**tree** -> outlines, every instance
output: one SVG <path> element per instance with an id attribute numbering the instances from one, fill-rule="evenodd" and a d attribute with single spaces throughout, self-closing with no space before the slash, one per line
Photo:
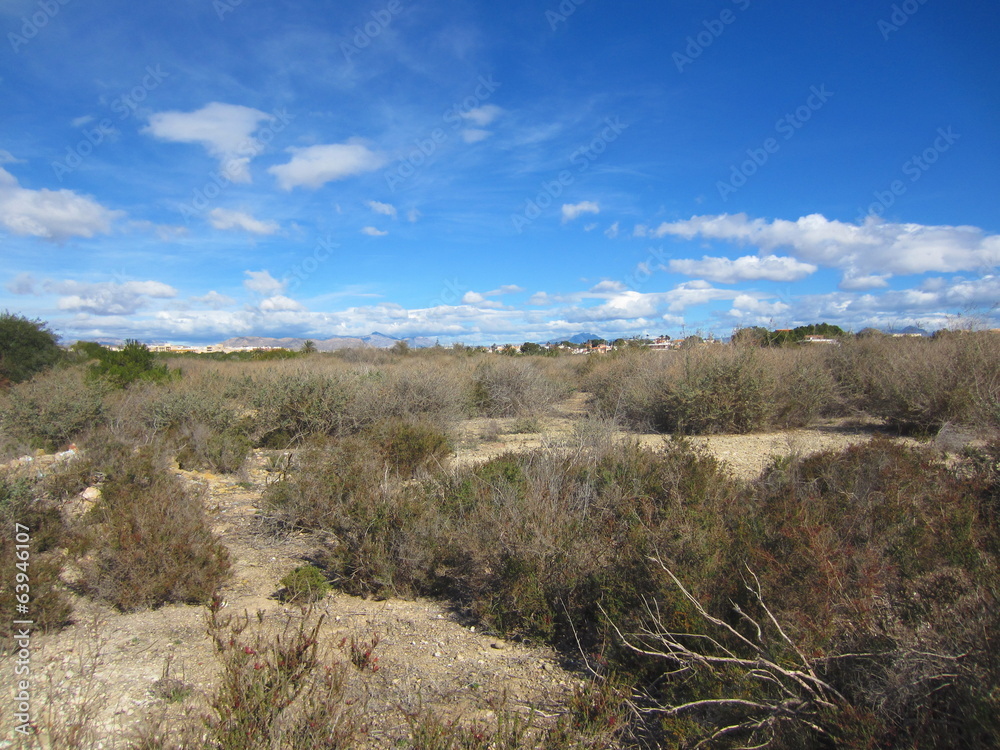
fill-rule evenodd
<path id="1" fill-rule="evenodd" d="M 532 342 L 524 342 L 520 348 L 521 353 L 531 355 L 541 354 L 545 352 L 544 348 L 539 344 Z"/>
<path id="2" fill-rule="evenodd" d="M 19 383 L 27 380 L 37 373 L 56 364 L 62 358 L 63 353 L 57 342 L 57 337 L 48 328 L 47 324 L 40 320 L 30 320 L 22 316 L 6 312 L 0 313 L 0 386 L 5 382 Z"/>
<path id="3" fill-rule="evenodd" d="M 401 355 L 405 355 L 409 353 L 410 349 L 409 345 L 406 341 L 402 340 L 398 340 L 392 346 L 391 350 L 394 354 Z"/>
<path id="4" fill-rule="evenodd" d="M 301 348 L 302 353 L 307 354 L 311 354 L 317 352 L 316 346 L 313 340 L 306 340 L 303 344 Z"/>

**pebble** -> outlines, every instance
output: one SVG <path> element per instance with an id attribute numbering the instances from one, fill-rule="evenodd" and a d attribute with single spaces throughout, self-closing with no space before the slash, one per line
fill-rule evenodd
<path id="1" fill-rule="evenodd" d="M 493 641 L 489 645 L 494 649 L 499 650 L 503 650 L 507 647 L 503 642 L 497 641 Z"/>

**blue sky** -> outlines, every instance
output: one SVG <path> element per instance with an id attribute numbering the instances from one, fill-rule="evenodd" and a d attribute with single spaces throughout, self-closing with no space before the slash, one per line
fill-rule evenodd
<path id="1" fill-rule="evenodd" d="M 791 326 L 824 320 L 847 328 L 957 325 L 969 319 L 1000 326 L 1000 190 L 1000 47 L 995 43 L 1000 11 L 994 3 L 934 0 L 818 4 L 753 0 L 493 2 L 187 0 L 150 4 L 104 0 L 0 0 L 0 308 L 47 320 L 66 340 L 136 338 L 149 342 L 212 342 L 238 335 L 325 337 L 382 333 L 472 343 L 544 340 L 586 331 L 607 335 L 709 333 L 724 336 L 740 325 Z"/>

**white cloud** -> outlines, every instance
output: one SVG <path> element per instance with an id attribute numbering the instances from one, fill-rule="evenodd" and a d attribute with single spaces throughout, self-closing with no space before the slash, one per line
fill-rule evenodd
<path id="1" fill-rule="evenodd" d="M 627 288 L 625 284 L 619 281 L 609 280 L 603 280 L 591 288 L 590 292 L 599 294 L 606 293 L 615 293 L 625 291 Z"/>
<path id="2" fill-rule="evenodd" d="M 70 280 L 60 281 L 46 280 L 43 285 L 45 291 L 59 296 L 57 304 L 60 310 L 89 313 L 101 316 L 130 315 L 147 306 L 149 299 L 168 299 L 177 296 L 177 290 L 169 285 L 154 281 L 144 281 L 85 283 Z"/>
<path id="3" fill-rule="evenodd" d="M 583 213 L 591 213 L 598 214 L 600 211 L 599 205 L 595 202 L 589 201 L 584 201 L 577 204 L 564 204 L 562 207 L 562 219 L 563 223 L 573 220 Z"/>
<path id="4" fill-rule="evenodd" d="M 374 227 L 370 226 L 365 227 L 360 230 L 363 234 L 374 237 L 380 237 L 389 235 L 388 231 L 380 230 Z"/>
<path id="5" fill-rule="evenodd" d="M 476 304 L 494 307 L 500 307 L 499 303 L 488 301 L 488 298 L 493 297 L 524 292 L 524 288 L 517 285 L 503 285 L 490 291 L 480 293 L 473 291 L 468 291 L 463 296 L 461 301 L 465 304 Z"/>
<path id="6" fill-rule="evenodd" d="M 191 301 L 208 307 L 214 310 L 218 310 L 235 304 L 235 300 L 229 296 L 221 294 L 212 289 L 205 295 L 191 298 Z"/>
<path id="7" fill-rule="evenodd" d="M 378 201 L 370 200 L 365 203 L 373 212 L 395 218 L 397 217 L 397 211 L 396 207 L 390 204 L 380 202 Z"/>
<path id="8" fill-rule="evenodd" d="M 417 209 L 410 209 L 407 213 L 407 220 L 412 223 L 415 223 L 422 216 L 421 212 Z"/>
<path id="9" fill-rule="evenodd" d="M 701 260 L 685 259 L 670 260 L 668 266 L 670 271 L 690 276 L 695 276 L 720 283 L 733 284 L 743 281 L 762 280 L 789 282 L 801 280 L 819 269 L 816 265 L 800 262 L 792 257 L 768 255 L 763 257 L 757 256 L 745 256 L 734 259 L 704 256 Z"/>
<path id="10" fill-rule="evenodd" d="M 595 223 L 589 223 L 584 226 L 584 231 L 588 232 L 592 231 L 598 227 L 598 223 L 594 222 Z"/>
<path id="11" fill-rule="evenodd" d="M 375 170 L 386 163 L 385 157 L 372 151 L 360 142 L 346 142 L 348 143 L 316 145 L 304 148 L 291 148 L 287 150 L 294 155 L 288 163 L 271 167 L 267 170 L 276 176 L 280 188 L 287 190 L 300 186 L 317 189 L 326 183 Z"/>
<path id="12" fill-rule="evenodd" d="M 259 306 L 262 311 L 271 312 L 299 312 L 305 310 L 304 306 L 294 300 L 282 295 L 275 295 L 264 299 Z"/>
<path id="13" fill-rule="evenodd" d="M 251 181 L 248 166 L 251 158 L 261 150 L 261 145 L 250 138 L 261 122 L 274 119 L 272 115 L 246 106 L 212 102 L 198 110 L 191 112 L 170 111 L 155 113 L 150 116 L 148 125 L 141 131 L 167 141 L 185 143 L 196 143 L 202 145 L 210 155 L 220 160 L 220 164 L 227 177 L 234 182 L 247 183 Z"/>
<path id="14" fill-rule="evenodd" d="M 490 131 L 479 129 L 462 129 L 461 135 L 465 143 L 471 144 L 482 141 L 494 134 Z"/>
<path id="15" fill-rule="evenodd" d="M 10 152 L 0 148 L 0 165 L 11 163 L 24 163 L 24 160 L 20 160 L 13 156 Z"/>
<path id="16" fill-rule="evenodd" d="M 730 315 L 743 321 L 753 317 L 756 323 L 786 314 L 790 309 L 789 305 L 780 301 L 769 302 L 746 294 L 740 294 L 734 298 L 731 310 L 729 311 Z"/>
<path id="17" fill-rule="evenodd" d="M 244 272 L 247 277 L 243 283 L 245 288 L 253 292 L 266 296 L 273 296 L 284 292 L 286 285 L 285 283 L 274 278 L 268 270 L 254 271 L 248 270 Z"/>
<path id="18" fill-rule="evenodd" d="M 616 239 L 619 235 L 620 229 L 620 225 L 617 221 L 609 227 L 605 232 L 605 236 L 611 239 Z"/>
<path id="19" fill-rule="evenodd" d="M 257 234 L 270 235 L 278 231 L 279 225 L 273 221 L 261 221 L 244 212 L 215 207 L 209 214 L 209 222 L 215 229 L 226 230 L 240 229 Z"/>
<path id="20" fill-rule="evenodd" d="M 659 237 L 670 235 L 691 239 L 695 237 L 728 241 L 741 245 L 749 244 L 766 251 L 787 246 L 801 261 L 843 269 L 848 280 L 875 275 L 896 275 L 977 270 L 1000 266 L 1000 235 L 988 235 L 980 228 L 969 226 L 930 225 L 887 223 L 871 219 L 860 225 L 827 219 L 818 213 L 803 217 L 795 221 L 750 219 L 744 214 L 696 216 L 689 220 L 662 224 L 649 235 Z"/>
<path id="21" fill-rule="evenodd" d="M 498 106 L 491 104 L 486 105 L 461 113 L 462 117 L 481 127 L 488 125 L 503 113 L 503 110 Z"/>
<path id="22" fill-rule="evenodd" d="M 83 127 L 93 121 L 94 117 L 91 115 L 84 115 L 71 120 L 71 126 L 75 128 Z"/>
<path id="23" fill-rule="evenodd" d="M 43 188 L 36 190 L 22 188 L 15 177 L 0 166 L 0 224 L 12 233 L 24 236 L 34 236 L 57 241 L 61 241 L 73 236 L 88 237 L 111 232 L 111 222 L 124 215 L 124 212 L 106 208 L 92 198 L 67 189 L 51 190 Z"/>
<path id="24" fill-rule="evenodd" d="M 849 270 L 844 275 L 838 286 L 842 289 L 852 291 L 858 291 L 870 289 L 887 287 L 890 274 L 873 274 L 858 276 Z"/>

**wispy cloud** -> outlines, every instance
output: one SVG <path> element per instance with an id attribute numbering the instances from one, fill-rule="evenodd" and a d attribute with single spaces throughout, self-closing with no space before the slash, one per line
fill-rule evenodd
<path id="1" fill-rule="evenodd" d="M 563 204 L 561 211 L 563 224 L 570 221 L 585 213 L 599 214 L 600 210 L 599 206 L 596 202 L 590 201 L 583 201 L 576 204 Z"/>
<path id="2" fill-rule="evenodd" d="M 268 235 L 273 234 L 279 230 L 279 225 L 273 221 L 261 221 L 244 212 L 220 208 L 215 208 L 209 214 L 209 222 L 214 228 L 222 230 L 243 230 L 257 234 Z"/>

